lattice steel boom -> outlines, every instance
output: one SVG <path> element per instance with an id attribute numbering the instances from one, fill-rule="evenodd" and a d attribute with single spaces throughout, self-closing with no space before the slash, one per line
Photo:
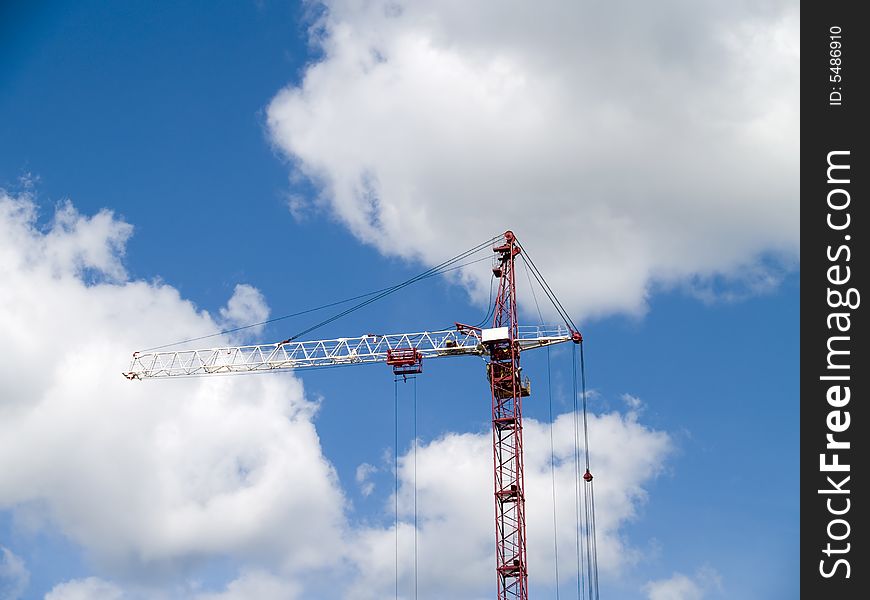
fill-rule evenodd
<path id="1" fill-rule="evenodd" d="M 491 390 L 497 578 L 498 600 L 528 600 L 528 578 L 523 451 L 522 400 L 530 394 L 530 383 L 521 375 L 520 356 L 522 351 L 567 342 L 582 343 L 582 335 L 567 326 L 536 327 L 518 326 L 514 259 L 523 251 L 512 232 L 507 231 L 494 246 L 495 259 L 492 270 L 498 284 L 491 326 L 484 329 L 457 323 L 454 329 L 382 335 L 368 334 L 358 337 L 311 341 L 286 340 L 281 343 L 197 349 L 134 353 L 130 367 L 123 375 L 131 380 L 250 373 L 372 363 L 387 363 L 396 375 L 404 376 L 422 372 L 422 360 L 451 356 L 478 356 L 485 360 Z M 561 315 L 573 326 L 563 309 Z"/>
<path id="2" fill-rule="evenodd" d="M 416 350 L 415 362 L 428 358 L 463 355 L 483 355 L 487 352 L 481 340 L 482 330 L 458 324 L 456 329 L 427 332 L 380 335 L 368 334 L 359 337 L 271 344 L 157 352 L 134 352 L 129 371 L 123 374 L 129 379 L 138 379 L 256 372 L 383 362 L 392 364 L 391 357 L 403 350 Z M 522 349 L 530 349 L 570 341 L 572 333 L 564 326 L 547 327 L 520 327 L 519 343 Z"/>

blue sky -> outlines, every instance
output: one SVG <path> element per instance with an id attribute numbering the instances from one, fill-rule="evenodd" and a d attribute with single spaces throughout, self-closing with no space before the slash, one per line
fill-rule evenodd
<path id="1" fill-rule="evenodd" d="M 48 235 L 56 206 L 68 200 L 86 217 L 106 208 L 134 228 L 122 259 L 127 273 L 113 285 L 160 281 L 200 309 L 216 316 L 241 282 L 256 287 L 276 316 L 390 285 L 503 230 L 506 219 L 533 253 L 585 332 L 593 413 L 614 413 L 670 440 L 657 465 L 638 477 L 641 490 L 612 533 L 627 557 L 601 580 L 607 598 L 792 598 L 798 594 L 798 263 L 794 189 L 785 180 L 797 162 L 782 159 L 759 168 L 721 157 L 759 138 L 758 160 L 765 161 L 793 132 L 790 108 L 774 89 L 766 106 L 733 83 L 697 79 L 696 108 L 724 89 L 764 114 L 728 114 L 712 125 L 670 126 L 670 134 L 687 142 L 650 151 L 670 137 L 647 128 L 673 116 L 649 88 L 648 114 L 622 97 L 622 83 L 607 81 L 614 103 L 632 117 L 612 127 L 636 126 L 636 140 L 614 133 L 612 149 L 601 139 L 591 155 L 566 141 L 578 164 L 626 155 L 625 163 L 597 181 L 582 166 L 570 167 L 589 187 L 569 190 L 620 208 L 613 222 L 639 222 L 616 247 L 591 206 L 553 194 L 550 180 L 565 174 L 551 165 L 561 146 L 486 160 L 487 135 L 470 133 L 467 147 L 481 154 L 481 178 L 469 182 L 478 201 L 461 199 L 462 167 L 449 162 L 427 170 L 447 153 L 415 135 L 441 119 L 469 117 L 448 100 L 414 106 L 414 80 L 403 61 L 415 55 L 409 42 L 426 21 L 408 9 L 393 20 L 410 22 L 402 35 L 354 5 L 333 6 L 326 30 L 310 44 L 308 28 L 322 12 L 321 7 L 272 2 L 177 3 L 156 8 L 147 4 L 86 2 L 6 3 L 0 11 L 0 185 L 6 197 L 34 203 L 39 213 L 31 235 Z M 114 534 L 94 531 L 66 514 L 47 484 L 28 486 L 26 464 L 41 448 L 0 446 L 4 464 L 25 464 L 23 479 L 0 480 L 0 546 L 10 553 L 0 565 L 0 583 L 18 577 L 21 598 L 63 597 L 63 584 L 97 577 L 119 595 L 229 593 L 246 572 L 267 573 L 276 597 L 291 597 L 296 585 L 306 590 L 300 597 L 352 597 L 326 573 L 358 574 L 344 563 L 294 571 L 241 545 L 194 549 L 151 561 L 136 539 L 125 540 L 138 559 L 107 560 Z M 348 529 L 388 528 L 391 475 L 383 454 L 393 446 L 393 381 L 386 366 L 299 373 L 308 401 L 320 399 L 313 422 L 322 455 L 334 467 Z M 487 311 L 473 275 L 465 281 L 430 280 L 320 330 L 324 337 L 380 331 L 415 331 L 457 321 L 477 322 Z M 489 407 L 481 364 L 447 361 L 429 364 L 418 382 L 420 440 L 424 445 L 449 434 L 486 434 Z M 496 74 L 546 63 L 520 45 L 509 47 L 512 25 L 476 31 L 486 14 L 468 15 L 466 38 L 449 27 L 455 7 L 445 8 L 444 29 L 429 33 L 430 50 L 450 35 L 473 51 L 430 65 L 433 80 L 445 76 L 459 86 L 487 57 L 487 43 L 505 50 Z M 776 5 L 783 14 L 755 14 L 747 4 L 728 11 L 682 10 L 669 2 L 663 13 L 703 24 L 740 21 L 782 33 L 793 4 Z M 640 31 L 635 52 L 649 42 L 654 60 L 668 66 L 667 26 L 642 9 L 623 29 Z M 493 112 L 526 122 L 524 86 L 499 79 Z M 539 393 L 526 404 L 527 417 L 546 423 L 546 356 L 540 353 L 525 364 Z M 518 164 L 541 178 L 515 181 L 517 190 L 538 189 L 543 199 L 512 199 L 508 188 L 490 183 L 506 164 Z M 138 314 L 120 315 L 130 326 L 119 347 L 180 340 L 169 320 L 164 331 L 134 329 Z M 384 57 L 361 53 L 359 86 L 342 87 L 348 54 L 366 45 L 371 31 L 383 36 Z M 553 352 L 556 414 L 569 412 L 570 354 Z M 0 409 L 14 411 L 30 402 L 27 387 L 5 370 L 0 373 Z M 678 185 L 664 175 L 700 139 L 707 141 L 710 162 L 688 163 L 691 175 Z M 43 331 L 36 317 L 16 314 L 35 335 L 50 334 L 53 342 L 77 348 L 76 329 Z M 279 340 L 313 321 L 311 317 L 274 324 L 257 334 L 264 341 Z M 375 181 L 380 201 L 362 210 L 354 193 L 363 175 Z M 409 388 L 402 386 L 400 453 L 410 447 Z M 597 129 L 583 120 L 551 123 L 536 113 L 529 121 L 551 128 L 545 138 L 559 139 L 562 126 Z M 374 493 L 365 495 L 354 477 L 362 462 L 376 467 Z M 445 216 L 430 182 L 442 193 L 455 192 L 463 212 Z M 137 398 L 167 394 L 174 381 L 138 384 Z M 384 118 L 380 105 L 390 105 L 399 133 L 367 129 Z M 561 115 L 563 96 L 539 97 L 542 84 L 526 94 Z M 690 36 L 701 62 L 726 60 Z M 572 46 L 557 49 L 579 73 L 582 53 Z M 725 200 L 700 198 L 706 180 L 712 193 L 731 185 Z M 608 183 L 637 204 L 608 201 Z M 393 86 L 377 72 L 396 64 L 392 77 L 410 84 Z M 343 23 L 358 34 L 350 43 L 335 34 Z M 12 309 L 17 291 L 9 287 L 0 311 Z M 363 210 L 385 210 L 374 220 L 359 222 Z M 684 191 L 690 198 L 684 205 L 663 200 Z M 456 92 L 456 106 L 482 91 Z M 690 81 L 697 72 L 690 65 L 676 70 Z M 711 121 L 720 117 L 718 104 L 704 113 Z M 550 598 L 553 586 L 541 583 L 538 594 Z M 625 393 L 641 400 L 633 415 Z M 748 133 L 741 126 L 761 121 L 766 125 Z M 471 582 L 466 597 L 477 597 L 479 585 Z M 528 300 L 522 318 L 534 319 Z M 116 395 L 106 402 L 137 402 Z M 662 65 L 661 78 L 677 76 Z M 614 51 L 613 64 L 629 59 Z"/>

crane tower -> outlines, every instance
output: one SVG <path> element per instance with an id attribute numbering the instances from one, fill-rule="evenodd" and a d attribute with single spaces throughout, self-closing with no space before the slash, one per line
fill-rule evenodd
<path id="1" fill-rule="evenodd" d="M 157 352 L 135 352 L 125 378 L 138 380 L 156 378 L 303 369 L 328 366 L 384 362 L 391 366 L 395 374 L 405 376 L 422 372 L 422 359 L 468 355 L 484 356 L 487 360 L 486 371 L 491 393 L 495 520 L 496 545 L 495 550 L 498 600 L 528 600 L 528 578 L 523 450 L 522 399 L 530 395 L 530 381 L 522 376 L 520 358 L 522 351 L 567 342 L 582 343 L 582 336 L 570 326 L 519 326 L 517 318 L 517 295 L 514 263 L 523 250 L 513 233 L 507 230 L 495 243 L 492 271 L 498 282 L 491 327 L 483 328 L 456 323 L 456 329 L 445 330 L 308 341 L 290 339 L 271 344 Z"/>

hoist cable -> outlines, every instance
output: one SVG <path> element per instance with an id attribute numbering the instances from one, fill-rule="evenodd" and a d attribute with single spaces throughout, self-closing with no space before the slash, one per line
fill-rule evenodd
<path id="1" fill-rule="evenodd" d="M 417 377 L 413 377 L 414 385 L 414 399 L 413 403 L 414 415 L 413 429 L 414 443 L 413 451 L 414 473 L 413 479 L 414 481 L 413 505 L 414 511 L 414 598 L 416 600 L 418 593 L 418 531 L 417 508 L 417 450 L 418 442 L 417 425 L 418 421 L 417 402 Z"/>
<path id="2" fill-rule="evenodd" d="M 485 247 L 489 245 L 498 238 L 494 237 L 412 278 L 389 288 L 384 291 L 337 314 L 297 333 L 281 343 L 288 343 L 297 339 L 306 334 L 326 325 L 410 285 L 434 274 L 439 274 L 443 269 L 476 253 Z"/>
<path id="3" fill-rule="evenodd" d="M 548 388 L 549 420 L 550 452 L 551 482 L 553 514 L 553 528 L 554 565 L 555 573 L 556 599 L 560 599 L 559 580 L 558 530 L 557 521 L 556 488 L 555 461 L 554 426 L 552 385 L 551 356 L 551 349 L 547 345 L 547 366 Z"/>
<path id="4" fill-rule="evenodd" d="M 560 599 L 559 580 L 558 547 L 558 536 L 556 494 L 555 457 L 553 400 L 552 387 L 551 350 L 549 344 L 546 348 L 547 352 L 547 370 L 548 392 L 549 422 L 550 450 L 551 484 L 553 516 L 553 531 L 554 565 L 556 592 L 556 599 Z M 539 318 L 539 323 L 543 326 L 543 317 L 530 276 L 528 265 L 523 260 L 523 265 Z"/>
<path id="5" fill-rule="evenodd" d="M 596 600 L 599 596 L 596 525 L 593 478 L 591 478 L 585 483 L 589 488 L 587 527 L 588 544 L 588 555 L 590 559 L 590 597 Z M 590 468 L 590 454 L 588 430 L 588 408 L 584 344 L 580 343 L 580 368 L 583 415 L 583 421 L 586 471 L 591 473 Z M 594 590 L 594 597 L 591 595 Z"/>
<path id="6" fill-rule="evenodd" d="M 395 598 L 398 600 L 399 596 L 399 510 L 398 506 L 399 486 L 398 455 L 398 377 L 394 377 L 394 460 L 394 495 L 395 551 Z"/>
<path id="7" fill-rule="evenodd" d="M 585 540 L 586 538 L 586 567 L 588 575 L 587 583 L 589 591 L 589 596 L 590 600 L 594 600 L 595 596 L 593 593 L 594 588 L 593 584 L 592 567 L 592 515 L 590 511 L 592 500 L 589 496 L 589 482 L 583 482 L 583 499 L 584 505 L 583 509 L 585 513 L 586 519 Z"/>
<path id="8" fill-rule="evenodd" d="M 522 251 L 521 255 L 531 268 L 532 272 L 559 315 L 565 322 L 568 327 L 573 331 L 579 331 L 568 313 L 556 296 L 552 289 L 543 276 L 524 246 L 518 241 L 517 243 Z"/>
<path id="9" fill-rule="evenodd" d="M 531 292 L 536 308 L 539 318 L 539 324 L 543 326 L 543 319 L 542 312 L 540 308 L 534 288 L 534 285 L 532 284 L 531 277 L 529 272 L 530 270 L 525 260 L 523 260 L 523 265 L 529 284 Z M 548 347 L 548 353 L 549 351 L 549 345 Z M 548 358 L 549 361 L 549 355 Z"/>
<path id="10" fill-rule="evenodd" d="M 572 320 L 556 296 L 543 276 L 531 260 L 529 260 L 529 263 L 532 267 L 532 271 L 546 295 L 553 305 L 558 315 L 562 318 L 565 323 L 572 331 L 576 331 L 577 329 Z"/>
<path id="11" fill-rule="evenodd" d="M 583 418 L 584 440 L 586 451 L 586 458 L 585 465 L 588 470 L 590 468 L 589 447 L 588 425 L 587 418 L 587 397 L 586 382 L 585 367 L 584 346 L 581 342 L 580 347 L 580 361 L 581 383 L 582 396 Z"/>
<path id="12" fill-rule="evenodd" d="M 589 483 L 591 507 L 592 553 L 593 558 L 592 563 L 592 575 L 594 582 L 593 588 L 595 593 L 594 600 L 599 600 L 598 570 L 597 549 L 596 524 L 594 490 L 594 482 L 590 481 Z"/>
<path id="13" fill-rule="evenodd" d="M 353 301 L 372 296 L 390 288 L 382 288 L 384 289 L 369 292 L 352 297 L 311 308 L 259 322 L 220 331 L 210 334 L 143 349 L 139 352 L 146 352 L 174 346 L 228 334 L 263 325 L 269 324 L 290 318 L 307 314 Z"/>
<path id="14" fill-rule="evenodd" d="M 580 483 L 579 439 L 578 410 L 577 352 L 575 344 L 573 348 L 572 370 L 573 376 L 573 394 L 575 485 L 575 510 L 576 526 L 575 541 L 577 548 L 578 598 L 584 597 L 587 590 L 589 600 L 598 600 L 599 596 L 596 524 L 593 479 L 591 475 L 588 426 L 588 398 L 586 381 L 584 344 L 580 341 L 580 396 L 582 400 L 582 421 L 585 466 L 584 483 Z M 558 313 L 572 331 L 577 331 L 576 326 L 525 248 L 519 243 L 527 270 L 527 277 L 530 270 Z M 580 494 L 578 488 L 583 485 L 583 523 L 580 519 Z M 529 280 L 532 293 L 540 318 L 540 309 L 531 280 Z M 580 546 L 580 531 L 582 527 L 584 536 L 584 545 Z M 585 562 L 585 573 L 581 566 Z M 557 596 L 558 594 L 558 575 L 557 577 Z"/>
<path id="15" fill-rule="evenodd" d="M 387 292 L 391 293 L 409 284 L 408 281 L 413 283 L 444 274 L 488 259 L 490 257 L 486 256 L 481 258 L 444 268 L 436 267 L 425 272 L 407 281 L 340 300 L 328 303 L 296 312 L 241 326 L 222 330 L 209 334 L 177 341 L 143 349 L 139 352 L 147 352 L 152 351 L 237 332 L 252 328 L 266 325 L 326 309 Z M 481 247 L 476 247 L 475 251 L 462 257 L 464 258 L 476 252 L 480 251 Z"/>
<path id="16" fill-rule="evenodd" d="M 490 288 L 487 312 L 482 320 L 475 325 L 478 327 L 485 327 L 487 323 L 492 317 L 495 307 L 493 303 L 493 296 L 495 277 L 493 274 L 490 281 Z"/>
<path id="17" fill-rule="evenodd" d="M 577 578 L 577 598 L 580 600 L 585 597 L 585 579 L 582 565 L 584 561 L 583 552 L 583 547 L 580 542 L 582 523 L 580 513 L 580 477 L 579 436 L 579 413 L 577 387 L 576 356 L 576 345 L 572 345 L 572 366 L 573 384 L 572 388 L 573 404 L 573 415 L 574 452 L 575 510 L 575 535 Z"/>
<path id="18" fill-rule="evenodd" d="M 547 297 L 557 313 L 569 329 L 573 331 L 576 330 L 573 322 L 561 306 L 561 304 L 552 292 L 545 280 L 543 278 L 539 271 L 532 269 L 531 272 L 535 279 L 539 284 L 546 297 Z M 533 264 L 527 261 L 525 264 L 530 266 Z"/>

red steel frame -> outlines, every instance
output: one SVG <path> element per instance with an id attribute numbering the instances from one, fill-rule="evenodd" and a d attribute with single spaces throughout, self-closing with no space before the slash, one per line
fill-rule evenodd
<path id="1" fill-rule="evenodd" d="M 520 350 L 515 342 L 518 333 L 514 261 L 520 250 L 512 231 L 507 231 L 501 244 L 493 248 L 497 259 L 492 271 L 500 278 L 493 319 L 493 328 L 507 327 L 509 339 L 490 342 L 488 348 L 490 355 L 488 370 L 491 384 L 492 402 L 495 516 L 496 526 L 496 565 L 499 600 L 528 600 L 528 578 L 526 556 L 526 531 L 524 485 L 522 419 L 522 395 L 528 395 L 528 387 L 524 390 L 520 375 Z"/>
<path id="2" fill-rule="evenodd" d="M 240 372 L 349 364 L 356 361 L 373 362 L 381 360 L 386 346 L 386 362 L 398 377 L 421 373 L 424 353 L 434 357 L 455 354 L 479 354 L 479 339 L 489 357 L 487 370 L 491 385 L 495 516 L 496 532 L 496 568 L 499 600 L 528 600 L 528 585 L 523 452 L 522 398 L 530 394 L 529 385 L 520 378 L 520 343 L 538 341 L 540 346 L 567 341 L 561 329 L 550 336 L 539 334 L 537 338 L 521 337 L 517 319 L 515 259 L 522 251 L 513 233 L 508 230 L 493 249 L 495 253 L 493 272 L 499 280 L 491 332 L 456 322 L 457 335 L 447 331 L 389 336 L 366 335 L 359 338 L 298 342 L 287 340 L 278 344 L 160 353 L 134 353 L 131 369 L 125 376 L 129 379 Z M 570 331 L 572 341 L 579 343 L 583 340 L 578 332 Z M 588 469 L 583 479 L 592 481 Z"/>

